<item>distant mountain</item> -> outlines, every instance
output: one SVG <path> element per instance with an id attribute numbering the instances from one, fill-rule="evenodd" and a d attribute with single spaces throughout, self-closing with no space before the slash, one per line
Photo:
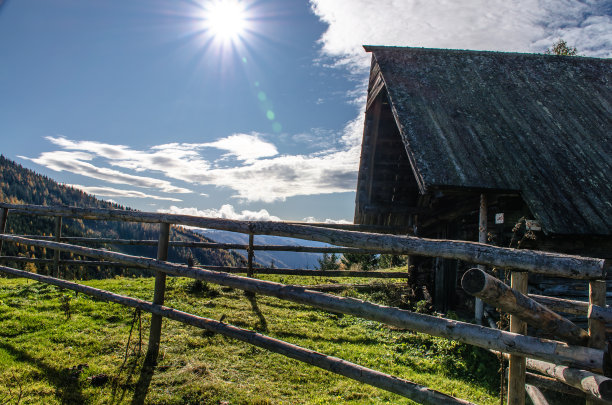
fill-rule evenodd
<path id="1" fill-rule="evenodd" d="M 113 209 L 130 209 L 120 205 L 98 199 L 78 189 L 62 185 L 47 177 L 36 173 L 0 155 L 0 201 L 16 204 L 30 204 L 56 206 L 70 206 Z M 158 224 L 136 223 L 113 221 L 96 221 L 65 218 L 62 223 L 62 236 L 99 237 L 125 239 L 158 239 L 159 229 Z M 193 255 L 194 260 L 201 264 L 232 266 L 244 261 L 243 257 L 234 252 L 205 249 L 172 248 L 169 249 L 168 260 L 180 263 L 187 263 L 189 256 Z M 54 232 L 55 222 L 53 218 L 41 216 L 25 215 L 11 213 L 8 218 L 6 232 L 16 234 L 49 235 Z M 11 256 L 25 256 L 41 258 L 53 258 L 53 252 L 11 243 L 3 243 L 2 255 Z M 156 246 L 96 245 L 108 249 L 138 256 L 156 257 Z M 187 229 L 180 227 L 173 227 L 171 231 L 171 240 L 181 241 L 210 242 L 210 240 Z M 117 271 L 108 275 L 102 267 L 96 270 L 87 269 L 87 277 L 101 277 L 115 275 Z M 48 271 L 47 265 L 41 265 L 40 271 L 44 273 Z M 71 254 L 71 258 L 79 259 Z"/>
<path id="2" fill-rule="evenodd" d="M 313 269 L 318 268 L 318 260 L 323 254 L 315 253 L 287 252 L 261 251 L 255 250 L 255 259 L 257 262 L 267 266 L 273 265 L 277 268 L 290 268 Z M 280 245 L 321 247 L 330 245 L 325 243 L 313 241 L 274 236 L 256 235 L 254 241 L 256 245 Z M 194 231 L 220 243 L 229 243 L 248 244 L 248 235 L 218 230 L 201 230 L 194 230 Z M 241 254 L 246 255 L 246 251 L 236 250 Z"/>

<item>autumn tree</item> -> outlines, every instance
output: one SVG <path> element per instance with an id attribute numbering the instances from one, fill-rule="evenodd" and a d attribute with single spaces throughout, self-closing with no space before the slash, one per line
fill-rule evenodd
<path id="1" fill-rule="evenodd" d="M 577 56 L 577 51 L 576 47 L 570 47 L 565 40 L 559 39 L 557 42 L 553 43 L 552 47 L 546 50 L 546 54 L 550 55 L 573 56 Z"/>

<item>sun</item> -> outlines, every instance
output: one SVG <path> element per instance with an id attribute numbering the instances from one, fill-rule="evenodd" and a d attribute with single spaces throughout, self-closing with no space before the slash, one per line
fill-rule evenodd
<path id="1" fill-rule="evenodd" d="M 247 29 L 248 21 L 248 17 L 246 8 L 244 4 L 237 0 L 211 0 L 205 8 L 204 21 L 205 28 L 214 38 L 226 41 L 234 41 L 242 37 Z"/>

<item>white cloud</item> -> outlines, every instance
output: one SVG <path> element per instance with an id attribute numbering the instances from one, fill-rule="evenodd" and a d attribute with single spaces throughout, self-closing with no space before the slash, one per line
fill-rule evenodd
<path id="1" fill-rule="evenodd" d="M 245 200 L 270 202 L 298 195 L 313 195 L 340 192 L 354 191 L 356 184 L 356 176 L 358 167 L 359 149 L 354 147 L 347 150 L 309 155 L 290 155 L 282 156 L 272 159 L 262 159 L 247 165 L 230 168 L 216 169 L 209 170 L 207 174 L 210 183 L 231 188 L 236 191 L 235 197 Z"/>
<path id="2" fill-rule="evenodd" d="M 65 150 L 46 152 L 31 160 L 56 171 L 68 171 L 116 184 L 155 188 L 165 192 L 181 193 L 192 192 L 188 189 L 174 186 L 170 181 L 152 177 L 158 172 L 168 178 L 194 184 L 226 187 L 235 191 L 234 197 L 242 200 L 271 202 L 302 195 L 315 195 L 351 191 L 355 190 L 358 165 L 363 116 L 349 123 L 343 132 L 331 135 L 325 131 L 325 137 L 334 140 L 311 154 L 279 155 L 275 145 L 261 140 L 259 134 L 237 134 L 205 144 L 173 143 L 153 146 L 145 150 L 137 150 L 124 145 L 116 145 L 92 141 L 76 141 L 61 137 L 46 137 L 49 141 Z M 238 161 L 227 162 L 224 166 L 212 165 L 200 155 L 201 149 L 213 147 L 229 151 Z M 95 159 L 101 160 L 105 164 L 142 173 L 149 172 L 150 176 L 133 175 L 114 169 L 96 166 L 89 162 Z M 314 128 L 312 133 L 320 135 L 322 130 Z"/>
<path id="3" fill-rule="evenodd" d="M 260 134 L 252 133 L 254 134 L 236 134 L 223 138 L 211 143 L 202 144 L 202 146 L 211 147 L 228 151 L 228 155 L 235 156 L 237 159 L 245 161 L 252 161 L 260 158 L 274 156 L 278 154 L 276 147 L 272 144 L 261 139 L 260 138 Z"/>
<path id="4" fill-rule="evenodd" d="M 258 211 L 242 210 L 241 212 L 237 212 L 233 206 L 229 204 L 223 204 L 220 209 L 208 209 L 200 210 L 194 207 L 180 208 L 172 205 L 169 209 L 161 209 L 157 211 L 159 212 L 177 214 L 190 215 L 204 217 L 220 218 L 237 220 L 256 221 L 280 221 L 279 217 L 271 215 L 267 210 L 263 209 Z"/>
<path id="5" fill-rule="evenodd" d="M 111 197 L 143 198 L 148 198 L 156 200 L 163 200 L 168 201 L 179 202 L 183 200 L 175 198 L 169 197 L 165 197 L 147 194 L 139 191 L 131 190 L 125 190 L 108 187 L 85 186 L 81 185 L 71 184 L 66 184 L 67 186 L 79 189 L 89 194 L 98 196 Z"/>
<path id="6" fill-rule="evenodd" d="M 350 221 L 342 219 L 337 220 L 333 219 L 326 219 L 323 221 L 321 221 L 316 218 L 312 216 L 308 216 L 310 217 L 303 218 L 303 222 L 310 223 L 317 223 L 336 224 L 353 224 Z"/>
<path id="7" fill-rule="evenodd" d="M 44 152 L 37 158 L 30 158 L 23 156 L 19 156 L 20 158 L 27 159 L 56 171 L 66 171 L 109 182 L 115 184 L 124 184 L 148 188 L 156 188 L 164 192 L 171 193 L 191 193 L 189 189 L 173 186 L 170 182 L 151 177 L 138 176 L 132 175 L 112 169 L 99 167 L 87 162 L 93 159 L 92 155 L 88 153 L 78 152 L 54 151 L 52 152 Z"/>
<path id="8" fill-rule="evenodd" d="M 461 1 L 441 0 L 381 0 L 374 2 L 367 0 L 311 0 L 313 12 L 329 26 L 320 39 L 323 54 L 332 58 L 354 71 L 364 73 L 369 67 L 369 56 L 363 50 L 362 45 L 385 45 L 527 52 L 542 52 L 558 38 L 564 38 L 582 54 L 589 56 L 612 57 L 612 23 L 609 3 L 598 1 L 564 0 L 465 0 Z"/>

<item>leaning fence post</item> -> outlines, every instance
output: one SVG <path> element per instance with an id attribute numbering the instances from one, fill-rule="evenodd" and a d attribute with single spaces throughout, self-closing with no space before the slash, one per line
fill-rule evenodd
<path id="1" fill-rule="evenodd" d="M 0 212 L 0 233 L 5 233 L 5 231 L 8 215 L 8 208 L 3 208 Z M 2 254 L 2 246 L 3 242 L 4 241 L 0 240 L 0 257 Z"/>
<path id="2" fill-rule="evenodd" d="M 150 329 L 149 341 L 146 361 L 152 365 L 156 364 L 160 344 L 162 321 L 162 316 L 158 315 L 152 315 Z M 169 237 L 170 223 L 160 223 L 160 229 L 157 254 L 157 260 L 163 261 L 167 260 L 169 241 Z M 166 280 L 166 273 L 160 271 L 156 271 L 153 304 L 163 305 L 165 292 Z"/>
<path id="3" fill-rule="evenodd" d="M 606 345 L 606 338 L 605 321 L 588 318 L 589 338 L 589 347 L 600 349 L 604 349 Z M 606 308 L 606 281 L 600 280 L 591 280 L 589 283 L 589 307 L 595 305 Z M 589 399 L 586 400 L 586 405 L 594 405 L 599 402 Z"/>
<path id="4" fill-rule="evenodd" d="M 56 249 L 55 248 L 54 253 L 53 266 L 56 278 L 60 278 L 60 250 Z M 62 217 L 57 215 L 55 225 L 54 240 L 57 242 L 61 242 Z"/>
<path id="5" fill-rule="evenodd" d="M 526 368 L 526 360 L 524 356 L 510 355 L 508 381 L 508 405 L 524 405 L 526 392 L 525 390 Z M 527 294 L 528 286 L 528 272 L 511 271 L 511 287 L 521 293 Z M 516 316 L 510 316 L 510 332 L 518 333 L 525 335 L 527 330 L 527 324 Z"/>

